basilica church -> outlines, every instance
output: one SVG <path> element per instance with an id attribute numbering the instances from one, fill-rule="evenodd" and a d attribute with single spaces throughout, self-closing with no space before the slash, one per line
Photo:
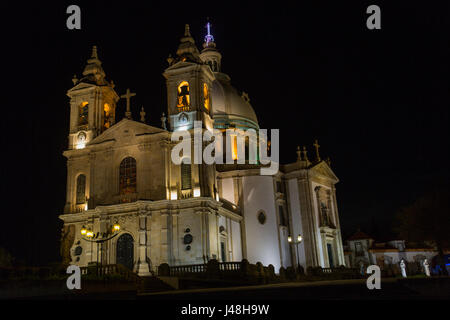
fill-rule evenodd
<path id="1" fill-rule="evenodd" d="M 167 112 L 162 116 L 160 128 L 146 124 L 144 109 L 139 115 L 132 115 L 130 105 L 134 94 L 128 90 L 121 96 L 117 93 L 113 82 L 107 77 L 95 46 L 80 77 L 74 76 L 73 85 L 67 92 L 70 102 L 70 122 L 67 150 L 63 153 L 67 161 L 67 187 L 64 211 L 60 216 L 64 223 L 61 241 L 61 254 L 65 263 L 86 266 L 90 263 L 121 264 L 143 276 L 154 273 L 160 264 L 166 263 L 171 266 L 203 264 L 212 258 L 222 262 L 238 262 L 245 258 L 251 263 L 273 264 L 276 272 L 282 267 L 301 265 L 305 269 L 310 266 L 334 267 L 345 265 L 335 186 L 338 181 L 328 162 L 320 158 L 318 142 L 314 143 L 314 156 L 309 157 L 306 148 L 297 148 L 297 159 L 295 163 L 280 164 L 278 172 L 272 175 L 260 175 L 260 163 L 238 163 L 236 153 L 232 158 L 236 163 L 217 164 L 173 163 L 170 152 L 176 144 L 170 138 L 175 132 L 193 130 L 195 121 L 200 121 L 204 130 L 250 129 L 259 130 L 258 118 L 246 93 L 233 87 L 230 76 L 222 72 L 221 63 L 222 56 L 209 29 L 200 52 L 186 24 L 176 53 L 168 58 L 168 66 L 163 73 L 167 89 Z M 126 110 L 124 119 L 116 119 L 117 105 L 121 97 L 126 100 Z"/>

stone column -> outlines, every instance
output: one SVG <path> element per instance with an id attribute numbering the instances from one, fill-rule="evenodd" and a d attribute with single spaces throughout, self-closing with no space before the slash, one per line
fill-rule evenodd
<path id="1" fill-rule="evenodd" d="M 160 217 L 161 228 L 160 230 L 161 238 L 160 236 L 161 245 L 160 250 L 161 248 L 160 257 L 160 264 L 165 263 L 166 263 L 170 264 L 169 257 L 170 256 L 168 251 L 169 251 L 168 227 L 168 222 L 169 216 L 168 212 L 165 210 L 161 212 Z"/>
<path id="2" fill-rule="evenodd" d="M 333 204 L 333 214 L 336 225 L 336 239 L 337 249 L 339 260 L 339 264 L 341 265 L 345 265 L 345 259 L 343 247 L 341 231 L 337 205 L 336 194 L 336 190 L 334 185 L 332 185 L 331 188 L 331 200 Z"/>
<path id="3" fill-rule="evenodd" d="M 299 197 L 300 201 L 300 207 L 303 208 L 301 216 L 304 233 L 304 243 L 305 253 L 306 267 L 311 266 L 319 266 L 318 249 L 317 244 L 316 233 L 316 229 L 314 207 L 313 203 L 314 199 L 312 192 L 310 183 L 307 176 L 305 177 L 299 177 L 298 180 Z"/>
<path id="4" fill-rule="evenodd" d="M 149 266 L 147 262 L 147 257 L 146 253 L 147 249 L 147 237 L 146 233 L 147 227 L 147 211 L 144 209 L 140 209 L 138 217 L 139 223 L 139 248 L 138 246 L 139 254 L 137 269 L 138 276 L 149 276 L 150 274 Z"/>
<path id="5" fill-rule="evenodd" d="M 319 223 L 320 237 L 321 241 L 322 253 L 323 267 L 330 267 L 330 264 L 327 243 L 328 243 L 327 236 L 327 235 L 322 227 L 329 227 L 327 223 L 327 213 L 325 213 L 325 218 L 322 211 L 321 200 L 321 188 L 322 187 L 318 186 L 314 189 L 316 196 L 317 214 Z M 320 262 L 320 258 L 319 256 L 319 260 Z M 320 255 L 319 251 L 318 254 Z"/>
<path id="6" fill-rule="evenodd" d="M 179 212 L 178 210 L 176 211 L 172 211 L 171 216 L 171 231 L 172 247 L 171 245 L 172 251 L 171 249 L 172 255 L 172 264 L 175 265 L 179 265 L 180 263 L 179 248 L 179 244 L 180 242 L 178 236 L 179 231 L 178 228 L 178 220 Z"/>

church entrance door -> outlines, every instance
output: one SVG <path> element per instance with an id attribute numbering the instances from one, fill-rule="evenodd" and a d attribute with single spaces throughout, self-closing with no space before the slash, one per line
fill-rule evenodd
<path id="1" fill-rule="evenodd" d="M 134 246 L 133 241 L 134 243 L 132 236 L 128 234 L 124 234 L 119 237 L 117 241 L 116 252 L 116 262 L 117 264 L 121 264 L 131 270 L 133 270 L 134 252 Z"/>
<path id="2" fill-rule="evenodd" d="M 223 241 L 220 242 L 221 254 L 222 262 L 226 262 L 227 261 L 226 257 L 226 253 L 225 242 Z"/>

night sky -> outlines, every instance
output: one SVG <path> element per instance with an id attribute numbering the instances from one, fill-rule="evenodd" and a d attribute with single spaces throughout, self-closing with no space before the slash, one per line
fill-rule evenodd
<path id="1" fill-rule="evenodd" d="M 206 18 L 210 18 L 217 47 L 222 52 L 222 71 L 230 75 L 234 86 L 248 93 L 262 129 L 280 128 L 281 163 L 295 162 L 297 145 L 308 145 L 310 157 L 313 157 L 312 141 L 318 138 L 322 157 L 330 156 L 333 170 L 340 179 L 337 190 L 340 219 L 345 239 L 360 227 L 367 232 L 378 230 L 380 237 L 389 237 L 395 212 L 425 192 L 449 182 L 449 141 L 450 4 L 433 5 L 425 1 L 414 4 L 410 1 L 381 2 L 377 1 L 337 2 L 298 1 L 294 4 L 263 5 L 261 1 L 247 4 L 222 1 L 220 9 L 205 1 L 197 6 L 192 2 L 159 4 L 153 1 L 139 3 L 125 2 L 81 3 L 75 1 L 51 5 L 39 2 L 13 7 L 9 3 L 2 12 L 2 141 L 1 190 L 3 195 L 0 244 L 22 263 L 40 265 L 59 260 L 59 241 L 62 224 L 58 217 L 65 207 L 66 163 L 62 153 L 67 146 L 69 103 L 66 91 L 71 88 L 73 75 L 80 77 L 93 45 L 98 45 L 98 52 L 108 79 L 114 80 L 119 95 L 129 88 L 138 95 L 132 100 L 134 118 L 139 119 L 138 111 L 143 104 L 151 125 L 160 126 L 160 114 L 166 110 L 166 90 L 162 72 L 167 66 L 168 53 L 174 55 L 186 23 L 190 23 L 192 35 L 200 49 L 205 33 Z M 66 7 L 71 4 L 79 4 L 82 14 L 82 30 L 66 29 Z M 366 7 L 374 3 L 381 7 L 382 30 L 366 29 Z M 117 121 L 124 116 L 125 101 L 120 100 Z"/>

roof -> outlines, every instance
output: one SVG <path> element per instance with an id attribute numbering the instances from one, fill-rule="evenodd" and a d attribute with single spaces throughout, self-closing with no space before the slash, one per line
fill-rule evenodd
<path id="1" fill-rule="evenodd" d="M 160 133 L 167 132 L 166 130 L 148 125 L 144 123 L 125 118 L 120 121 L 102 133 L 87 144 L 87 146 L 99 144 L 108 141 L 115 140 L 125 133 L 131 132 L 132 136 L 139 136 L 156 134 Z"/>
<path id="2" fill-rule="evenodd" d="M 258 125 L 257 117 L 254 110 L 245 94 L 241 94 L 231 85 L 229 77 L 223 74 L 216 73 L 216 80 L 213 82 L 211 90 L 212 100 L 212 107 L 214 115 L 214 118 L 224 116 L 230 119 L 235 118 L 239 118 L 248 119 Z"/>
<path id="3" fill-rule="evenodd" d="M 351 237 L 346 240 L 349 241 L 358 240 L 369 239 L 374 239 L 365 233 L 361 231 L 357 231 L 356 233 L 351 236 Z"/>

